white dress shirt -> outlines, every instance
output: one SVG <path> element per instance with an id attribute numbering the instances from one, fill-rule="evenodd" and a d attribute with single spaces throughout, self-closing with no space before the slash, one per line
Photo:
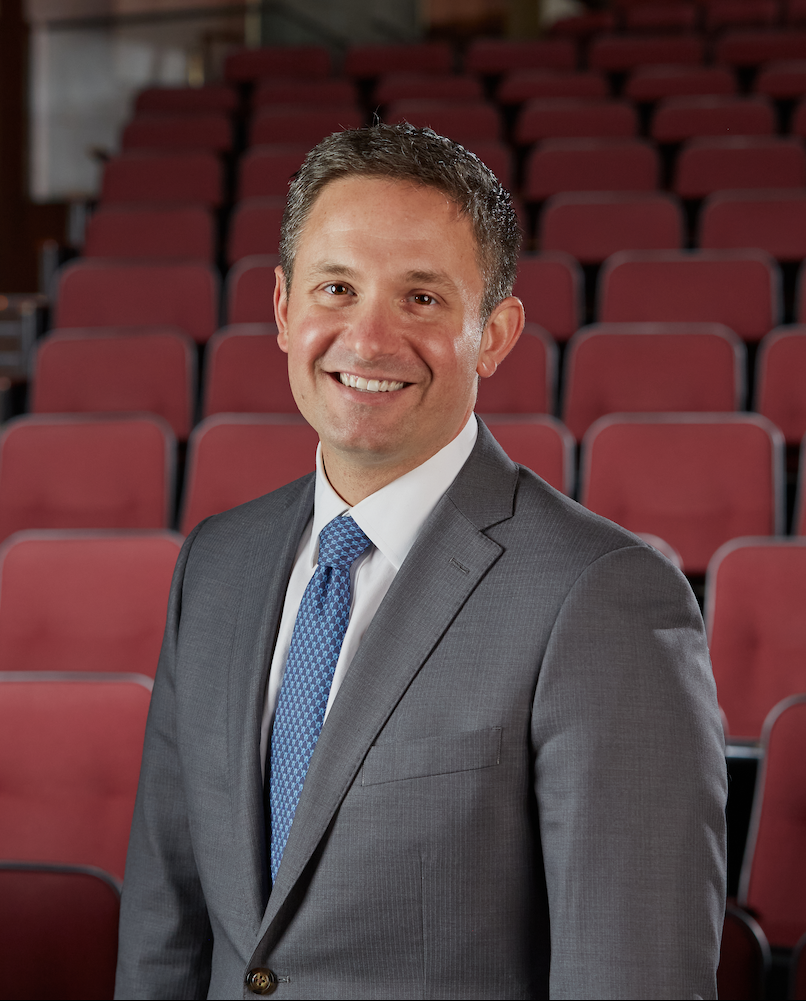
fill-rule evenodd
<path id="1" fill-rule="evenodd" d="M 469 457 L 477 438 L 478 428 L 475 415 L 471 416 L 461 432 L 447 445 L 425 462 L 351 507 L 331 487 L 322 464 L 321 445 L 317 447 L 314 513 L 302 535 L 287 589 L 270 671 L 261 729 L 260 758 L 264 772 L 269 736 L 298 609 L 305 589 L 317 566 L 319 533 L 332 519 L 348 512 L 373 544 L 353 564 L 351 570 L 351 609 L 350 618 L 335 670 L 325 714 L 325 720 L 365 632 L 427 518 Z"/>

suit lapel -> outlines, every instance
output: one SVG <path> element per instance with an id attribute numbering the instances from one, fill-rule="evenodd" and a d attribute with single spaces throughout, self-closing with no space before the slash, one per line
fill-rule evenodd
<path id="1" fill-rule="evenodd" d="M 433 512 L 379 608 L 346 675 L 318 741 L 305 782 L 283 858 L 259 933 L 264 936 L 325 832 L 382 727 L 439 640 L 485 574 L 500 556 L 503 549 L 480 530 L 512 516 L 517 471 L 480 423 L 478 442 L 468 462 Z"/>
<path id="2" fill-rule="evenodd" d="M 312 476 L 289 501 L 281 516 L 261 520 L 250 540 L 250 554 L 243 573 L 243 600 L 238 617 L 229 669 L 227 713 L 227 742 L 232 811 L 230 834 L 233 840 L 233 858 L 237 859 L 240 897 L 254 916 L 255 928 L 262 917 L 269 890 L 267 867 L 259 738 L 267 680 L 286 589 L 301 535 L 313 509 L 314 480 Z"/>

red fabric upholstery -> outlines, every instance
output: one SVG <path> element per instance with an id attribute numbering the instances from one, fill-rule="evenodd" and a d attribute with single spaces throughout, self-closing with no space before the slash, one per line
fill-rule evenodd
<path id="1" fill-rule="evenodd" d="M 274 270 L 279 263 L 279 255 L 254 255 L 240 260 L 231 269 L 227 277 L 227 315 L 229 324 L 256 323 L 274 323 L 273 295 L 275 286 L 275 277 Z"/>
<path id="2" fill-rule="evenodd" d="M 642 4 L 630 4 L 623 13 L 623 23 L 628 32 L 653 31 L 691 31 L 697 27 L 699 18 L 697 7 L 692 3 L 674 1 L 672 2 L 657 2 Z"/>
<path id="3" fill-rule="evenodd" d="M 789 28 L 748 29 L 736 27 L 725 32 L 716 39 L 714 50 L 714 62 L 731 66 L 755 66 L 775 60 L 806 58 L 806 31 Z"/>
<path id="4" fill-rule="evenodd" d="M 230 82 L 244 82 L 266 77 L 297 77 L 305 79 L 316 79 L 328 76 L 331 70 L 331 60 L 329 52 L 324 46 L 283 46 L 239 49 L 227 56 L 224 65 L 224 78 Z"/>
<path id="5" fill-rule="evenodd" d="M 772 330 L 760 343 L 756 366 L 756 389 L 754 409 L 770 419 L 783 433 L 788 445 L 798 445 L 806 434 L 806 386 L 802 375 L 806 368 L 806 325 L 793 325 Z"/>
<path id="6" fill-rule="evenodd" d="M 497 92 L 498 101 L 503 104 L 517 104 L 532 98 L 555 98 L 604 99 L 609 96 L 609 89 L 604 75 L 597 72 L 569 72 L 533 69 L 515 69 L 503 78 Z"/>
<path id="7" fill-rule="evenodd" d="M 453 75 L 447 76 L 436 76 L 432 74 L 408 72 L 398 72 L 385 74 L 379 80 L 374 91 L 374 101 L 381 105 L 400 100 L 420 100 L 425 99 L 443 101 L 463 102 L 467 101 L 478 102 L 485 98 L 481 83 L 477 77 Z"/>
<path id="8" fill-rule="evenodd" d="M 430 127 L 438 133 L 462 143 L 478 140 L 498 141 L 501 137 L 501 123 L 497 109 L 484 101 L 470 102 L 451 102 L 432 100 L 410 100 L 393 101 L 387 108 L 384 117 L 385 121 L 392 123 L 408 122 L 417 127 Z"/>
<path id="9" fill-rule="evenodd" d="M 55 312 L 54 327 L 169 326 L 180 328 L 197 343 L 205 343 L 217 328 L 219 283 L 216 272 L 208 265 L 197 263 L 127 263 L 99 260 L 80 260 L 66 265 L 60 273 L 58 297 Z"/>
<path id="10" fill-rule="evenodd" d="M 160 651 L 171 579 L 182 541 L 180 536 L 167 532 L 143 533 L 33 531 L 18 533 L 0 548 L 0 662 L 3 671 L 69 671 L 124 672 L 154 676 Z"/>
<path id="11" fill-rule="evenodd" d="M 778 704 L 765 721 L 762 739 L 764 762 L 754 802 L 750 833 L 742 869 L 739 891 L 739 903 L 754 913 L 772 946 L 794 947 L 806 927 L 806 853 L 802 850 L 806 837 L 806 694 L 798 694 Z"/>
<path id="12" fill-rule="evenodd" d="M 665 97 L 690 94 L 695 95 L 727 95 L 734 94 L 737 88 L 735 76 L 728 68 L 715 66 L 694 66 L 661 64 L 638 66 L 631 75 L 625 86 L 625 96 L 632 100 L 642 102 L 652 102 Z"/>
<path id="13" fill-rule="evenodd" d="M 638 139 L 606 139 L 550 139 L 540 144 L 527 158 L 523 194 L 527 200 L 541 200 L 553 194 L 570 191 L 653 191 L 658 185 L 659 164 L 657 151 L 653 145 Z"/>
<path id="14" fill-rule="evenodd" d="M 492 415 L 483 418 L 490 431 L 512 460 L 532 470 L 558 490 L 570 495 L 573 488 L 573 472 L 574 442 L 566 428 L 555 418 L 545 415 L 511 417 Z"/>
<path id="15" fill-rule="evenodd" d="M 580 324 L 582 301 L 582 274 L 579 265 L 569 256 L 560 252 L 549 252 L 539 255 L 520 255 L 514 293 L 523 302 L 527 321 L 539 324 L 557 341 L 566 341 Z"/>
<path id="16" fill-rule="evenodd" d="M 536 324 L 528 323 L 515 346 L 492 377 L 480 380 L 475 410 L 482 414 L 541 414 L 553 412 L 556 375 L 556 348 L 548 333 Z"/>
<path id="17" fill-rule="evenodd" d="M 240 199 L 272 196 L 286 198 L 292 175 L 299 169 L 309 148 L 308 143 L 297 144 L 274 144 L 255 146 L 245 152 L 239 163 L 239 181 L 238 194 Z"/>
<path id="18" fill-rule="evenodd" d="M 781 60 L 768 63 L 760 68 L 756 77 L 754 87 L 755 91 L 775 99 L 785 99 L 801 97 L 806 94 L 806 59 L 798 60 Z"/>
<path id="19" fill-rule="evenodd" d="M 665 193 L 655 192 L 576 192 L 554 195 L 544 205 L 539 224 L 539 245 L 544 250 L 562 250 L 583 263 L 599 263 L 616 251 L 627 249 L 679 249 L 682 243 L 684 223 L 682 209 L 677 199 Z"/>
<path id="20" fill-rule="evenodd" d="M 148 687 L 123 675 L 118 678 L 67 675 L 55 681 L 52 675 L 29 675 L 30 680 L 17 680 L 20 675 L 0 675 L 0 815 L 0 858 L 98 866 L 122 880 L 139 771 L 150 692 Z"/>
<path id="21" fill-rule="evenodd" d="M 728 191 L 715 193 L 708 198 L 700 211 L 700 232 L 699 245 L 706 249 L 722 249 L 752 247 L 762 249 L 781 261 L 798 261 L 806 257 L 806 190 L 759 189 L 748 191 Z"/>
<path id="22" fill-rule="evenodd" d="M 221 152 L 229 150 L 232 145 L 232 126 L 228 116 L 220 113 L 205 113 L 207 114 L 138 115 L 124 127 L 121 142 L 122 150 L 145 149 L 182 149 Z"/>
<path id="23" fill-rule="evenodd" d="M 714 551 L 727 540 L 742 535 L 776 534 L 783 529 L 783 439 L 778 430 L 758 415 L 625 415 L 600 418 L 587 432 L 582 444 L 581 503 L 632 531 L 655 533 L 679 551 L 686 574 L 703 574 Z"/>
<path id="24" fill-rule="evenodd" d="M 705 27 L 712 31 L 727 27 L 753 25 L 761 25 L 772 26 L 778 23 L 780 10 L 777 0 L 709 0 L 705 7 Z"/>
<path id="25" fill-rule="evenodd" d="M 227 260 L 230 265 L 248 255 L 279 253 L 280 230 L 285 204 L 285 197 L 275 197 L 252 198 L 244 200 L 236 205 L 230 217 L 229 232 L 227 242 Z"/>
<path id="26" fill-rule="evenodd" d="M 257 80 L 252 97 L 252 104 L 255 108 L 267 105 L 279 104 L 338 105 L 354 105 L 358 97 L 355 87 L 351 81 L 340 79 L 302 79 L 294 77 L 279 77 Z"/>
<path id="27" fill-rule="evenodd" d="M 565 386 L 563 396 L 563 421 L 579 441 L 594 421 L 608 414 L 627 412 L 639 413 L 674 412 L 728 412 L 740 408 L 744 387 L 745 349 L 732 332 L 718 324 L 602 324 L 581 329 L 570 341 L 565 362 Z"/>
<path id="28" fill-rule="evenodd" d="M 704 60 L 704 40 L 697 34 L 621 35 L 599 35 L 592 40 L 588 56 L 588 61 L 590 68 L 613 72 L 630 70 L 641 64 L 663 63 L 700 64 Z"/>
<path id="29" fill-rule="evenodd" d="M 728 717 L 731 738 L 759 740 L 766 715 L 782 699 L 806 689 L 806 621 L 802 613 L 806 596 L 806 539 L 737 538 L 728 542 L 717 551 L 709 565 L 706 586 L 706 618 L 710 649 L 719 702 Z"/>
<path id="30" fill-rule="evenodd" d="M 515 130 L 515 141 L 523 145 L 549 138 L 600 137 L 630 138 L 637 134 L 637 117 L 633 106 L 626 101 L 610 100 L 590 100 L 558 97 L 554 98 L 535 98 L 526 102 L 518 119 Z"/>
<path id="31" fill-rule="evenodd" d="M 154 114 L 165 113 L 171 114 L 212 112 L 231 113 L 237 109 L 238 95 L 233 88 L 225 84 L 209 84 L 203 87 L 153 87 L 147 88 L 138 94 L 135 103 L 135 114 Z"/>
<path id="32" fill-rule="evenodd" d="M 3 971 L 3 996 L 21 1001 L 40 1001 L 57 998 L 84 1001 L 113 997 L 116 965 L 120 890 L 113 878 L 97 868 L 0 861 L 0 897 L 4 901 L 0 916 L 0 965 Z M 38 978 L 34 973 L 42 962 L 42 946 L 46 941 L 48 965 L 56 975 Z"/>
<path id="33" fill-rule="evenodd" d="M 762 1001 L 765 997 L 765 980 L 770 963 L 770 949 L 761 927 L 751 916 L 730 902 L 727 906 L 722 936 L 719 965 L 717 971 L 717 982 L 718 996 L 736 1001 Z"/>
<path id="34" fill-rule="evenodd" d="M 277 345 L 277 329 L 274 323 L 233 325 L 222 329 L 212 338 L 206 351 L 203 413 L 205 417 L 218 413 L 280 413 L 299 414 L 291 391 L 288 378 L 287 356 Z"/>
<path id="35" fill-rule="evenodd" d="M 208 263 L 213 260 L 215 252 L 214 222 L 210 210 L 200 205 L 157 206 L 102 203 L 88 220 L 83 251 L 84 257 L 166 260 L 194 260 Z"/>
<path id="36" fill-rule="evenodd" d="M 780 321 L 781 306 L 777 270 L 774 262 L 763 251 L 747 250 L 721 251 L 633 251 L 614 254 L 604 265 L 599 277 L 599 319 L 603 322 L 659 322 L 702 321 L 723 323 L 746 341 L 757 341 Z"/>
<path id="37" fill-rule="evenodd" d="M 663 143 L 675 143 L 698 136 L 772 135 L 776 130 L 775 110 L 770 101 L 762 96 L 741 97 L 733 95 L 684 95 L 665 98 L 661 100 L 652 120 L 651 135 L 657 141 Z"/>
<path id="38" fill-rule="evenodd" d="M 678 154 L 673 188 L 682 198 L 701 198 L 713 192 L 726 189 L 757 188 L 789 188 L 806 187 L 806 153 L 798 139 L 774 137 L 744 137 L 738 136 L 690 139 Z"/>
<path id="39" fill-rule="evenodd" d="M 466 71 L 489 75 L 495 75 L 514 69 L 529 69 L 533 68 L 563 70 L 575 70 L 577 62 L 576 42 L 569 38 L 553 38 L 527 41 L 498 39 L 476 39 L 471 42 L 466 53 L 464 63 Z"/>
<path id="40" fill-rule="evenodd" d="M 424 42 L 409 44 L 372 44 L 355 46 L 347 50 L 345 57 L 343 71 L 346 76 L 354 78 L 363 78 L 376 77 L 386 73 L 400 71 L 411 71 L 440 74 L 450 73 L 453 65 L 453 55 L 450 45 L 445 42 Z"/>
<path id="41" fill-rule="evenodd" d="M 173 490 L 174 460 L 173 436 L 165 423 L 155 416 L 123 417 L 27 415 L 7 422 L 0 438 L 0 540 L 19 530 L 33 528 L 166 528 Z"/>
<path id="42" fill-rule="evenodd" d="M 259 107 L 252 120 L 250 135 L 250 145 L 282 143 L 292 143 L 314 145 L 331 133 L 361 127 L 364 123 L 364 114 L 354 104 L 338 105 L 300 105 L 290 104 Z"/>
<path id="43" fill-rule="evenodd" d="M 211 152 L 167 151 L 152 152 L 139 150 L 124 153 L 111 159 L 105 166 L 101 191 L 101 202 L 131 202 L 188 203 L 216 206 L 222 202 L 223 182 L 223 167 L 218 156 Z"/>
<path id="44" fill-rule="evenodd" d="M 202 519 L 263 495 L 314 470 L 318 435 L 302 418 L 285 415 L 233 415 L 210 416 L 198 425 L 190 439 L 188 455 L 188 466 L 181 517 L 181 531 L 186 534 Z"/>
<path id="45" fill-rule="evenodd" d="M 133 331 L 119 330 L 56 331 L 39 342 L 31 396 L 31 411 L 35 413 L 101 413 L 146 412 L 159 415 L 167 421 L 178 439 L 185 440 L 191 429 L 195 405 L 196 355 L 193 345 L 185 335 L 173 329 Z"/>

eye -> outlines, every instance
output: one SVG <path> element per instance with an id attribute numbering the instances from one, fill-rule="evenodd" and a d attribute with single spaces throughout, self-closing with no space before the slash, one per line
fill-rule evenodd
<path id="1" fill-rule="evenodd" d="M 342 296 L 350 294 L 350 290 L 349 287 L 341 283 L 335 283 L 331 282 L 324 286 L 324 290 L 330 294 L 336 296 Z"/>
<path id="2" fill-rule="evenodd" d="M 414 301 L 419 304 L 428 306 L 436 304 L 437 301 L 435 297 L 426 293 L 418 293 L 413 296 Z"/>

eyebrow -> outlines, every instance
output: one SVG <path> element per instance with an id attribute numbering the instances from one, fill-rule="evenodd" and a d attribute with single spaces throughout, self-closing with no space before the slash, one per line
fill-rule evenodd
<path id="1" fill-rule="evenodd" d="M 445 287 L 451 289 L 456 289 L 456 284 L 444 271 L 414 270 L 408 272 L 403 276 L 405 281 L 413 285 L 432 285 Z M 311 277 L 340 277 L 350 279 L 355 279 L 359 273 L 348 265 L 327 261 L 321 261 L 311 267 Z"/>

